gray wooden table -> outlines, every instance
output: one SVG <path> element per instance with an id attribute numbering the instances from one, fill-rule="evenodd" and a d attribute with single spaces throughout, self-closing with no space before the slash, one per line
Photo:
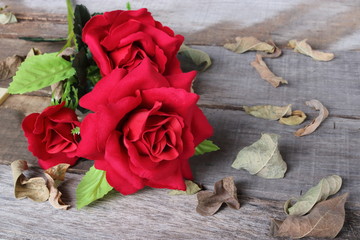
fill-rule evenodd
<path id="1" fill-rule="evenodd" d="M 26 95 L 12 96 L 0 107 L 0 239 L 220 239 L 273 239 L 269 234 L 270 218 L 285 218 L 282 207 L 285 200 L 307 190 L 322 178 L 331 174 L 338 174 L 344 179 L 341 193 L 350 192 L 350 197 L 346 205 L 346 222 L 337 239 L 360 239 L 360 163 L 359 159 L 360 130 L 360 4 L 356 1 L 312 1 L 303 0 L 255 1 L 187 0 L 179 1 L 141 1 L 131 1 L 133 9 L 147 7 L 159 21 L 185 36 L 186 43 L 207 52 L 213 60 L 213 66 L 207 71 L 199 75 L 194 87 L 201 98 L 199 103 L 215 130 L 212 140 L 221 147 L 221 151 L 191 158 L 191 164 L 196 181 L 211 189 L 215 181 L 227 176 L 235 176 L 241 207 L 237 212 L 226 207 L 211 217 L 202 217 L 195 212 L 197 196 L 168 196 L 168 190 L 146 188 L 133 195 L 123 196 L 117 193 L 110 193 L 103 199 L 80 210 L 74 207 L 67 211 L 55 210 L 47 203 L 36 203 L 29 200 L 16 200 L 13 195 L 12 179 L 9 164 L 16 159 L 26 159 L 35 171 L 40 171 L 33 156 L 27 150 L 27 142 L 20 127 L 21 121 L 26 114 L 41 111 L 48 103 L 49 92 L 45 90 Z M 0 59 L 16 54 L 23 55 L 32 47 L 37 47 L 46 52 L 59 50 L 63 43 L 35 43 L 18 39 L 22 37 L 65 37 L 67 30 L 65 1 L 25 0 L 0 0 L 0 6 L 8 5 L 18 18 L 20 23 L 0 26 Z M 332 62 L 317 62 L 286 49 L 281 58 L 265 60 L 274 73 L 288 80 L 289 84 L 276 89 L 262 80 L 250 65 L 256 53 L 236 54 L 221 47 L 224 43 L 232 41 L 235 36 L 255 36 L 262 40 L 272 39 L 281 46 L 285 46 L 288 40 L 308 38 L 314 48 L 334 52 L 336 56 Z M 263 132 L 278 133 L 281 137 L 279 145 L 281 154 L 288 165 L 288 170 L 284 179 L 267 180 L 230 168 L 231 164 L 239 150 L 257 140 Z M 319 100 L 330 110 L 330 116 L 314 134 L 299 138 L 292 134 L 299 127 L 291 127 L 249 116 L 240 110 L 242 105 L 270 104 L 275 105 L 293 104 L 294 109 L 301 109 L 307 113 L 310 120 L 318 114 L 303 103 L 314 98 Z M 75 189 L 82 176 L 92 163 L 84 161 L 71 168 L 62 189 L 64 202 L 75 206 Z M 76 1 L 87 5 L 91 11 L 103 11 L 124 8 L 126 1 L 105 0 L 101 1 Z M 2 81 L 0 87 L 7 87 L 10 81 Z"/>

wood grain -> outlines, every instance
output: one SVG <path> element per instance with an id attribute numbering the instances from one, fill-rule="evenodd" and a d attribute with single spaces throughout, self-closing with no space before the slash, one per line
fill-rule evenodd
<path id="1" fill-rule="evenodd" d="M 143 1 L 130 1 L 133 9 L 148 8 L 153 14 L 155 18 L 174 29 L 176 33 L 184 35 L 188 44 L 205 45 L 220 45 L 233 40 L 235 36 L 254 36 L 263 40 L 272 39 L 280 45 L 286 45 L 287 41 L 293 38 L 307 38 L 316 48 L 332 50 L 347 50 L 360 49 L 360 44 L 358 40 L 360 36 L 360 22 L 357 17 L 360 13 L 360 7 L 356 1 L 325 0 L 315 1 L 302 0 L 290 1 L 282 0 L 271 3 L 259 1 L 211 1 L 205 0 L 197 1 L 185 0 L 180 2 L 159 0 L 153 1 L 141 0 Z M 65 37 L 67 32 L 66 21 L 66 8 L 65 1 L 58 1 L 49 5 L 45 0 L 27 1 L 19 1 L 15 4 L 10 0 L 1 0 L 0 5 L 9 5 L 9 10 L 19 16 L 20 23 L 9 25 L 0 25 L 0 37 L 15 38 L 22 36 Z M 91 12 L 98 12 L 119 9 L 125 9 L 125 1 L 104 0 L 100 2 L 87 0 L 77 0 L 76 3 L 86 5 Z"/>
<path id="2" fill-rule="evenodd" d="M 223 206 L 218 213 L 210 217 L 203 217 L 197 214 L 195 210 L 197 202 L 195 195 L 189 196 L 171 196 L 167 194 L 168 190 L 154 189 L 147 188 L 133 195 L 123 196 L 113 191 L 102 199 L 78 211 L 74 207 L 67 211 L 55 210 L 48 202 L 37 203 L 28 199 L 17 200 L 13 197 L 11 173 L 10 166 L 0 166 L 0 174 L 1 178 L 0 185 L 2 192 L 0 199 L 1 206 L 7 206 L 0 211 L 0 218 L 7 221 L 0 221 L 0 238 L 11 239 L 140 239 L 251 239 L 276 239 L 269 236 L 269 230 L 270 218 L 285 218 L 282 208 L 283 201 L 276 201 L 240 195 L 241 209 L 235 210 Z M 360 227 L 357 223 L 360 219 L 360 208 L 350 203 L 346 203 L 347 220 L 337 239 L 358 239 Z M 82 175 L 68 173 L 62 186 L 64 202 L 75 206 L 75 188 Z M 241 192 L 241 183 L 238 187 Z"/>

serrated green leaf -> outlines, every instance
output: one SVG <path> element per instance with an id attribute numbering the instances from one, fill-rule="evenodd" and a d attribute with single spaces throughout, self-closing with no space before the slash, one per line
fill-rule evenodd
<path id="1" fill-rule="evenodd" d="M 85 25 L 87 22 L 91 17 L 89 12 L 85 5 L 76 5 L 74 12 L 74 22 L 73 31 L 75 35 L 76 39 L 77 46 L 79 50 L 86 47 L 82 40 L 82 30 Z"/>
<path id="2" fill-rule="evenodd" d="M 80 127 L 76 127 L 71 130 L 71 134 L 75 135 L 75 134 L 79 135 L 80 133 Z"/>
<path id="3" fill-rule="evenodd" d="M 250 174 L 265 178 L 271 179 L 278 178 L 283 178 L 285 173 L 287 169 L 287 164 L 282 158 L 278 149 L 278 140 L 279 136 L 275 134 L 264 133 L 258 141 L 249 146 L 242 149 L 238 154 L 232 165 L 232 167 L 239 170 L 243 169 L 247 170 Z"/>
<path id="4" fill-rule="evenodd" d="M 56 56 L 57 53 L 52 53 L 50 54 L 38 55 L 27 58 L 20 66 L 16 74 L 13 78 L 13 80 L 8 89 L 10 94 L 20 94 L 37 90 L 51 85 L 65 79 L 69 78 L 75 74 L 75 70 L 69 62 L 60 57 Z"/>
<path id="5" fill-rule="evenodd" d="M 197 49 L 191 48 L 183 44 L 180 48 L 178 55 L 183 71 L 192 71 L 190 70 L 204 71 L 211 66 L 212 63 L 210 58 L 208 54 L 203 51 Z"/>
<path id="6" fill-rule="evenodd" d="M 282 117 L 286 116 L 291 115 L 292 110 L 291 109 L 291 104 L 285 106 L 262 105 L 250 106 L 243 106 L 244 109 L 246 113 L 255 117 L 260 118 L 271 120 L 278 120 Z"/>
<path id="7" fill-rule="evenodd" d="M 318 184 L 307 191 L 304 195 L 299 198 L 295 204 L 291 205 L 293 199 L 289 199 L 284 206 L 284 210 L 287 214 L 292 215 L 300 216 L 304 215 L 310 211 L 314 206 L 318 202 L 326 200 L 330 196 L 337 193 L 340 189 L 342 184 L 342 178 L 337 175 L 332 175 L 322 179 Z"/>
<path id="8" fill-rule="evenodd" d="M 212 152 L 221 149 L 210 140 L 205 140 L 199 144 L 195 149 L 195 155 L 200 155 L 208 152 Z"/>
<path id="9" fill-rule="evenodd" d="M 186 187 L 186 191 L 178 190 L 173 190 L 167 193 L 170 195 L 192 195 L 202 190 L 201 189 L 201 188 L 195 183 L 189 180 L 185 180 Z"/>
<path id="10" fill-rule="evenodd" d="M 79 209 L 104 196 L 114 188 L 109 185 L 106 179 L 106 171 L 99 170 L 92 166 L 82 179 L 77 187 L 76 192 L 77 208 Z"/>

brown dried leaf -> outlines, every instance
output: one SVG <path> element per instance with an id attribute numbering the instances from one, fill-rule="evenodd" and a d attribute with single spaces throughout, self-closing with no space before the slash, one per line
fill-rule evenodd
<path id="1" fill-rule="evenodd" d="M 319 101 L 315 99 L 308 101 L 306 103 L 307 106 L 315 108 L 315 109 L 320 111 L 319 114 L 319 116 L 315 118 L 312 122 L 303 128 L 297 130 L 294 134 L 296 136 L 304 136 L 310 134 L 315 131 L 324 120 L 328 117 L 329 113 L 326 107 L 324 107 L 322 103 Z"/>
<path id="2" fill-rule="evenodd" d="M 294 125 L 298 125 L 302 123 L 306 118 L 307 117 L 305 113 L 303 111 L 299 110 L 296 110 L 292 112 L 290 116 L 285 117 L 281 117 L 279 120 L 280 123 L 283 124 L 292 126 Z"/>
<path id="3" fill-rule="evenodd" d="M 237 191 L 236 187 L 234 183 L 234 177 L 227 177 L 215 183 L 214 188 L 214 192 L 208 191 L 200 191 L 197 195 L 198 201 L 198 205 L 196 210 L 200 215 L 205 216 L 209 216 L 215 214 L 219 209 L 224 202 L 230 207 L 234 209 L 240 209 L 240 204 L 237 198 Z"/>
<path id="4" fill-rule="evenodd" d="M 70 166 L 70 164 L 59 164 L 57 165 L 52 167 L 44 171 L 46 177 L 48 181 L 47 184 L 50 191 L 50 194 L 49 201 L 52 206 L 57 209 L 67 210 L 70 206 L 71 205 L 65 205 L 61 199 L 60 196 L 61 198 L 62 193 L 58 190 L 58 186 L 64 181 L 66 172 L 67 170 Z"/>
<path id="5" fill-rule="evenodd" d="M 0 88 L 0 105 L 8 98 L 9 94 L 7 88 Z"/>
<path id="6" fill-rule="evenodd" d="M 15 55 L 11 57 L 7 57 L 5 60 L 1 61 L 0 62 L 0 80 L 5 80 L 10 78 L 14 76 L 18 68 L 24 59 L 24 57 L 16 55 Z"/>
<path id="7" fill-rule="evenodd" d="M 273 41 L 269 41 L 269 44 L 273 46 L 274 46 L 275 49 L 273 53 L 260 52 L 256 53 L 260 55 L 264 58 L 276 58 L 280 56 L 281 56 L 282 52 L 280 48 L 277 47 Z"/>
<path id="8" fill-rule="evenodd" d="M 36 48 L 31 48 L 26 57 L 27 58 L 31 57 L 32 56 L 41 55 L 42 53 L 40 49 Z"/>
<path id="9" fill-rule="evenodd" d="M 282 237 L 299 238 L 308 237 L 331 238 L 335 238 L 342 228 L 344 223 L 345 217 L 345 212 L 344 205 L 349 194 L 345 192 L 345 194 L 339 196 L 319 203 L 312 209 L 308 215 L 302 216 L 289 216 L 283 221 L 273 219 L 271 225 L 271 234 L 276 237 Z"/>
<path id="10" fill-rule="evenodd" d="M 46 185 L 46 181 L 43 178 L 39 177 L 28 179 L 23 175 L 23 171 L 27 170 L 28 168 L 27 162 L 23 160 L 17 160 L 12 162 L 11 166 L 14 183 L 14 194 L 17 199 L 22 199 L 27 197 L 33 200 L 38 202 L 42 202 L 46 201 L 49 197 L 49 191 Z"/>
<path id="11" fill-rule="evenodd" d="M 71 206 L 69 205 L 65 205 L 61 198 L 62 193 L 59 191 L 57 187 L 58 183 L 56 183 L 54 179 L 47 173 L 45 171 L 45 175 L 47 179 L 48 180 L 47 185 L 50 190 L 49 201 L 52 206 L 57 209 L 66 210 Z"/>
<path id="12" fill-rule="evenodd" d="M 246 37 L 240 38 L 242 37 L 235 37 L 236 43 L 227 43 L 223 46 L 227 49 L 232 51 L 236 53 L 245 53 L 243 52 L 254 50 L 261 51 L 269 53 L 273 53 L 275 51 L 275 47 L 265 42 L 260 41 L 254 37 Z"/>
<path id="13" fill-rule="evenodd" d="M 262 57 L 260 54 L 256 54 L 256 58 L 251 64 L 256 70 L 259 74 L 261 78 L 268 82 L 274 87 L 276 88 L 277 87 L 281 84 L 288 84 L 288 82 L 282 78 L 277 76 L 272 72 L 271 71 L 266 64 L 262 59 Z"/>
<path id="14" fill-rule="evenodd" d="M 321 61 L 329 61 L 333 59 L 334 58 L 334 54 L 332 53 L 327 53 L 315 50 L 313 50 L 311 46 L 306 42 L 307 40 L 308 39 L 301 40 L 303 41 L 298 41 L 294 39 L 289 41 L 288 46 L 294 49 L 294 51 L 311 57 L 316 60 Z"/>

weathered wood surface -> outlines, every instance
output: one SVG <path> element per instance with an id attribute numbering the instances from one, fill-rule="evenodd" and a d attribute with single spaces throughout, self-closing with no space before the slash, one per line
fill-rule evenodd
<path id="1" fill-rule="evenodd" d="M 242 35 L 246 36 L 250 35 L 258 37 L 264 40 L 271 38 L 283 46 L 292 38 L 308 38 L 313 45 L 318 48 L 334 50 L 360 50 L 360 23 L 359 19 L 360 13 L 360 6 L 357 1 L 325 0 L 297 0 L 291 1 L 283 0 L 271 2 L 265 1 L 222 1 L 206 0 L 194 1 L 190 0 L 176 1 L 168 1 L 164 0 L 150 1 L 144 0 L 140 1 L 129 1 L 134 9 L 145 7 L 149 9 L 157 19 L 174 29 L 177 33 L 185 35 L 187 44 L 220 45 L 233 40 L 235 36 Z M 34 1 L 26 0 L 1 0 L 0 5 L 8 5 L 10 9 L 19 16 L 20 24 L 0 26 L 0 37 L 13 38 L 22 37 L 65 37 L 67 32 L 66 21 L 66 12 L 65 1 L 52 1 L 50 5 L 47 0 L 38 0 Z M 127 1 L 121 1 L 105 0 L 101 1 L 77 0 L 78 4 L 85 4 L 91 12 L 107 11 L 117 9 L 124 9 Z"/>
<path id="2" fill-rule="evenodd" d="M 10 166 L 0 166 L 0 185 L 2 192 L 0 199 L 2 206 L 0 213 L 0 239 L 230 239 L 276 239 L 269 236 L 269 228 L 270 218 L 284 219 L 282 208 L 283 201 L 276 201 L 268 199 L 260 199 L 242 195 L 238 196 L 242 207 L 238 210 L 234 210 L 227 207 L 222 208 L 220 212 L 210 217 L 202 217 L 195 212 L 196 204 L 196 196 L 171 196 L 167 194 L 168 190 L 146 188 L 133 195 L 123 196 L 113 191 L 103 199 L 81 210 L 71 209 L 67 211 L 56 210 L 52 208 L 48 202 L 42 203 L 36 203 L 29 200 L 14 200 Z M 347 202 L 347 220 L 337 239 L 359 239 L 360 222 L 360 207 Z M 70 173 L 66 175 L 66 180 L 60 189 L 63 189 L 63 199 L 66 203 L 75 204 L 75 188 L 81 177 L 80 175 Z M 236 180 L 237 187 L 241 189 L 244 184 Z"/>
<path id="3" fill-rule="evenodd" d="M 0 239 L 11 239 L 115 239 L 269 239 L 269 217 L 283 218 L 282 205 L 290 196 L 297 196 L 315 184 L 322 178 L 331 174 L 340 174 L 344 180 L 341 192 L 351 192 L 346 208 L 346 223 L 338 239 L 360 239 L 360 164 L 359 160 L 360 132 L 360 111 L 358 105 L 360 101 L 360 52 L 347 50 L 359 49 L 360 30 L 359 7 L 356 1 L 277 1 L 272 3 L 265 1 L 136 1 L 132 2 L 133 8 L 148 7 L 156 18 L 185 36 L 188 42 L 209 53 L 213 60 L 213 65 L 207 72 L 199 74 L 194 88 L 201 96 L 200 105 L 216 131 L 212 139 L 221 147 L 221 151 L 191 158 L 191 162 L 196 181 L 211 189 L 215 181 L 230 175 L 234 175 L 242 207 L 236 212 L 225 207 L 213 217 L 203 218 L 195 212 L 196 196 L 167 196 L 166 190 L 146 189 L 134 195 L 123 197 L 115 193 L 96 203 L 79 211 L 73 208 L 68 211 L 56 211 L 47 203 L 40 204 L 25 200 L 15 200 L 12 194 L 12 182 L 9 164 L 16 159 L 25 159 L 38 171 L 36 160 L 27 150 L 27 143 L 20 126 L 24 115 L 42 110 L 47 103 L 47 90 L 30 95 L 10 97 L 0 108 L 0 190 L 0 219 L 7 219 L 0 222 Z M 16 54 L 23 55 L 34 45 L 45 51 L 57 51 L 63 43 L 33 43 L 15 38 L 21 36 L 62 37 L 66 35 L 66 9 L 63 1 L 56 1 L 50 5 L 44 0 L 7 1 L 0 1 L 0 6 L 7 3 L 19 18 L 21 23 L 0 26 L 0 59 Z M 279 59 L 264 59 L 269 67 L 278 75 L 289 81 L 289 85 L 274 88 L 260 78 L 250 64 L 255 57 L 254 52 L 239 55 L 217 46 L 229 41 L 236 35 L 252 35 L 265 39 L 272 38 L 281 44 L 292 38 L 308 38 L 314 46 L 328 51 L 335 50 L 336 58 L 330 62 L 318 62 L 287 49 Z M 230 166 L 239 150 L 257 140 L 264 131 L 281 135 L 280 150 L 289 168 L 284 179 L 268 180 L 253 176 L 244 171 L 233 170 Z M 285 126 L 276 122 L 253 118 L 240 111 L 242 105 L 268 104 L 279 105 L 293 104 L 294 109 L 300 109 L 307 113 L 310 120 L 318 114 L 303 103 L 314 98 L 319 99 L 330 110 L 330 116 L 314 134 L 299 138 L 292 135 L 298 127 Z M 92 163 L 86 160 L 72 168 L 63 187 L 65 202 L 75 205 L 75 189 L 83 173 Z M 91 11 L 109 10 L 123 8 L 126 2 L 105 0 L 100 3 L 95 1 L 76 1 L 87 5 Z M 7 86 L 8 81 L 0 82 L 1 87 Z"/>

